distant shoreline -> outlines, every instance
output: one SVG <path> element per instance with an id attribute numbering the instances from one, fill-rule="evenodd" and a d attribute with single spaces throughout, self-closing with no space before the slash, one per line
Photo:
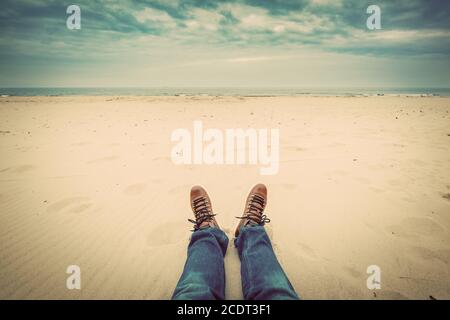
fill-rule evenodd
<path id="1" fill-rule="evenodd" d="M 288 97 L 314 97 L 321 98 L 319 97 L 340 98 L 359 98 L 380 97 L 378 98 L 386 97 L 415 98 L 450 97 L 450 95 L 426 94 L 387 94 L 367 95 L 363 94 L 347 95 L 344 94 L 340 95 L 331 95 L 333 94 L 325 95 L 317 95 L 313 94 L 309 95 L 200 95 L 144 95 L 96 95 L 78 94 L 56 95 L 15 95 L 1 94 L 0 98 L 12 98 L 21 97 L 25 98 L 38 97 L 46 97 L 50 98 L 65 97 L 135 97 L 158 97 L 165 98 L 163 97 L 171 98 L 169 97 L 178 98 L 202 97 L 205 98 L 224 98 L 228 97 L 243 98 L 265 98 Z"/>
<path id="2" fill-rule="evenodd" d="M 240 100 L 256 101 L 258 100 L 263 101 L 270 100 L 274 101 L 295 100 L 303 101 L 326 100 L 347 100 L 395 100 L 404 101 L 404 99 L 411 100 L 427 100 L 431 99 L 436 100 L 449 100 L 450 96 L 424 95 L 387 95 L 379 96 L 375 95 L 371 96 L 336 96 L 332 95 L 326 96 L 241 96 L 207 96 L 203 95 L 181 96 L 168 96 L 120 95 L 108 95 L 104 96 L 96 95 L 65 95 L 63 96 L 0 96 L 0 104 L 20 102 L 40 102 L 47 101 L 51 102 L 66 101 L 76 101 L 83 102 L 88 101 L 101 103 L 106 102 L 146 101 L 173 102 L 187 103 L 196 101 L 201 102 L 227 101 Z"/>
<path id="3" fill-rule="evenodd" d="M 229 96 L 234 97 L 280 97 L 284 96 L 297 97 L 378 97 L 388 96 L 409 97 L 419 97 L 450 96 L 450 88 L 281 88 L 265 88 L 206 88 L 181 88 L 89 88 L 52 88 L 0 88 L 0 96 L 4 98 L 10 96 L 108 96 L 165 96 L 182 97 L 186 96 L 225 97 Z"/>
<path id="4" fill-rule="evenodd" d="M 115 98 L 113 100 L 131 98 L 206 98 L 204 99 L 213 98 L 450 98 L 450 95 L 425 94 L 409 95 L 405 94 L 373 95 L 302 95 L 227 95 L 83 95 L 78 95 L 0 95 L 0 102 L 8 98 L 90 98 Z"/>

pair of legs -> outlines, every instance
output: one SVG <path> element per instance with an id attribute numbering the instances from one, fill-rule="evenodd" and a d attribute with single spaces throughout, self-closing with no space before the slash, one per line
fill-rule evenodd
<path id="1" fill-rule="evenodd" d="M 271 221 L 263 214 L 267 197 L 267 188 L 263 185 L 256 185 L 251 191 L 247 199 L 245 211 L 236 230 L 234 243 L 237 249 L 241 262 L 241 276 L 243 293 L 245 300 L 299 299 L 275 255 L 269 238 L 264 228 L 264 223 Z M 191 204 L 196 220 L 189 220 L 195 224 L 193 233 L 189 244 L 187 260 L 180 279 L 173 294 L 173 299 L 187 299 L 200 300 L 225 299 L 225 278 L 224 259 L 228 246 L 229 240 L 225 233 L 221 230 L 214 217 L 210 200 L 205 190 L 199 186 L 191 189 Z"/>

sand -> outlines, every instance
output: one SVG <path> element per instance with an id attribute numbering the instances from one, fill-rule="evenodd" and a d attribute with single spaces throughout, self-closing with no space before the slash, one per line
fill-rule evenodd
<path id="1" fill-rule="evenodd" d="M 278 257 L 296 290 L 305 299 L 431 299 L 450 299 L 450 98 L 433 97 L 75 97 L 1 97 L 0 103 L 0 299 L 169 299 L 184 265 L 191 226 L 186 219 L 191 217 L 188 196 L 191 185 L 202 184 L 209 192 L 220 224 L 231 239 L 249 188 L 261 181 L 268 186 L 269 196 L 266 211 L 272 222 L 266 226 Z M 278 174 L 262 176 L 256 165 L 174 165 L 171 160 L 171 132 L 178 128 L 192 129 L 193 120 L 202 120 L 206 128 L 280 128 L 280 165 Z M 226 257 L 226 294 L 229 299 L 242 299 L 238 255 L 231 241 Z M 66 269 L 70 264 L 81 267 L 81 290 L 68 290 Z M 381 268 L 381 290 L 368 290 L 366 268 L 374 264 Z"/>

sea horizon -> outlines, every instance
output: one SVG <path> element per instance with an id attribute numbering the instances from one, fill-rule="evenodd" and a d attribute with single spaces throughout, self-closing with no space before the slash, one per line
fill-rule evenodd
<path id="1" fill-rule="evenodd" d="M 367 87 L 344 87 L 340 88 L 334 87 L 325 87 L 321 88 L 317 87 L 310 88 L 292 87 L 12 87 L 8 88 L 0 88 L 0 97 L 17 96 L 247 96 L 251 97 L 278 96 L 450 96 L 450 88 L 423 88 Z"/>

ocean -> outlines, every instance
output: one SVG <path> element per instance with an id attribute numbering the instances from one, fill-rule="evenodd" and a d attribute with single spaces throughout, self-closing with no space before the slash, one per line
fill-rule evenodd
<path id="1" fill-rule="evenodd" d="M 200 95 L 207 96 L 285 96 L 450 96 L 450 88 L 299 88 L 277 87 L 252 88 L 250 87 L 231 88 L 221 87 L 177 87 L 121 88 L 116 87 L 112 88 L 108 88 L 104 87 L 100 88 L 84 88 L 76 87 L 72 88 L 54 87 L 47 87 L 33 88 L 0 88 L 0 96 L 10 96 L 78 96 L 82 95 L 93 96 L 196 96 Z"/>

